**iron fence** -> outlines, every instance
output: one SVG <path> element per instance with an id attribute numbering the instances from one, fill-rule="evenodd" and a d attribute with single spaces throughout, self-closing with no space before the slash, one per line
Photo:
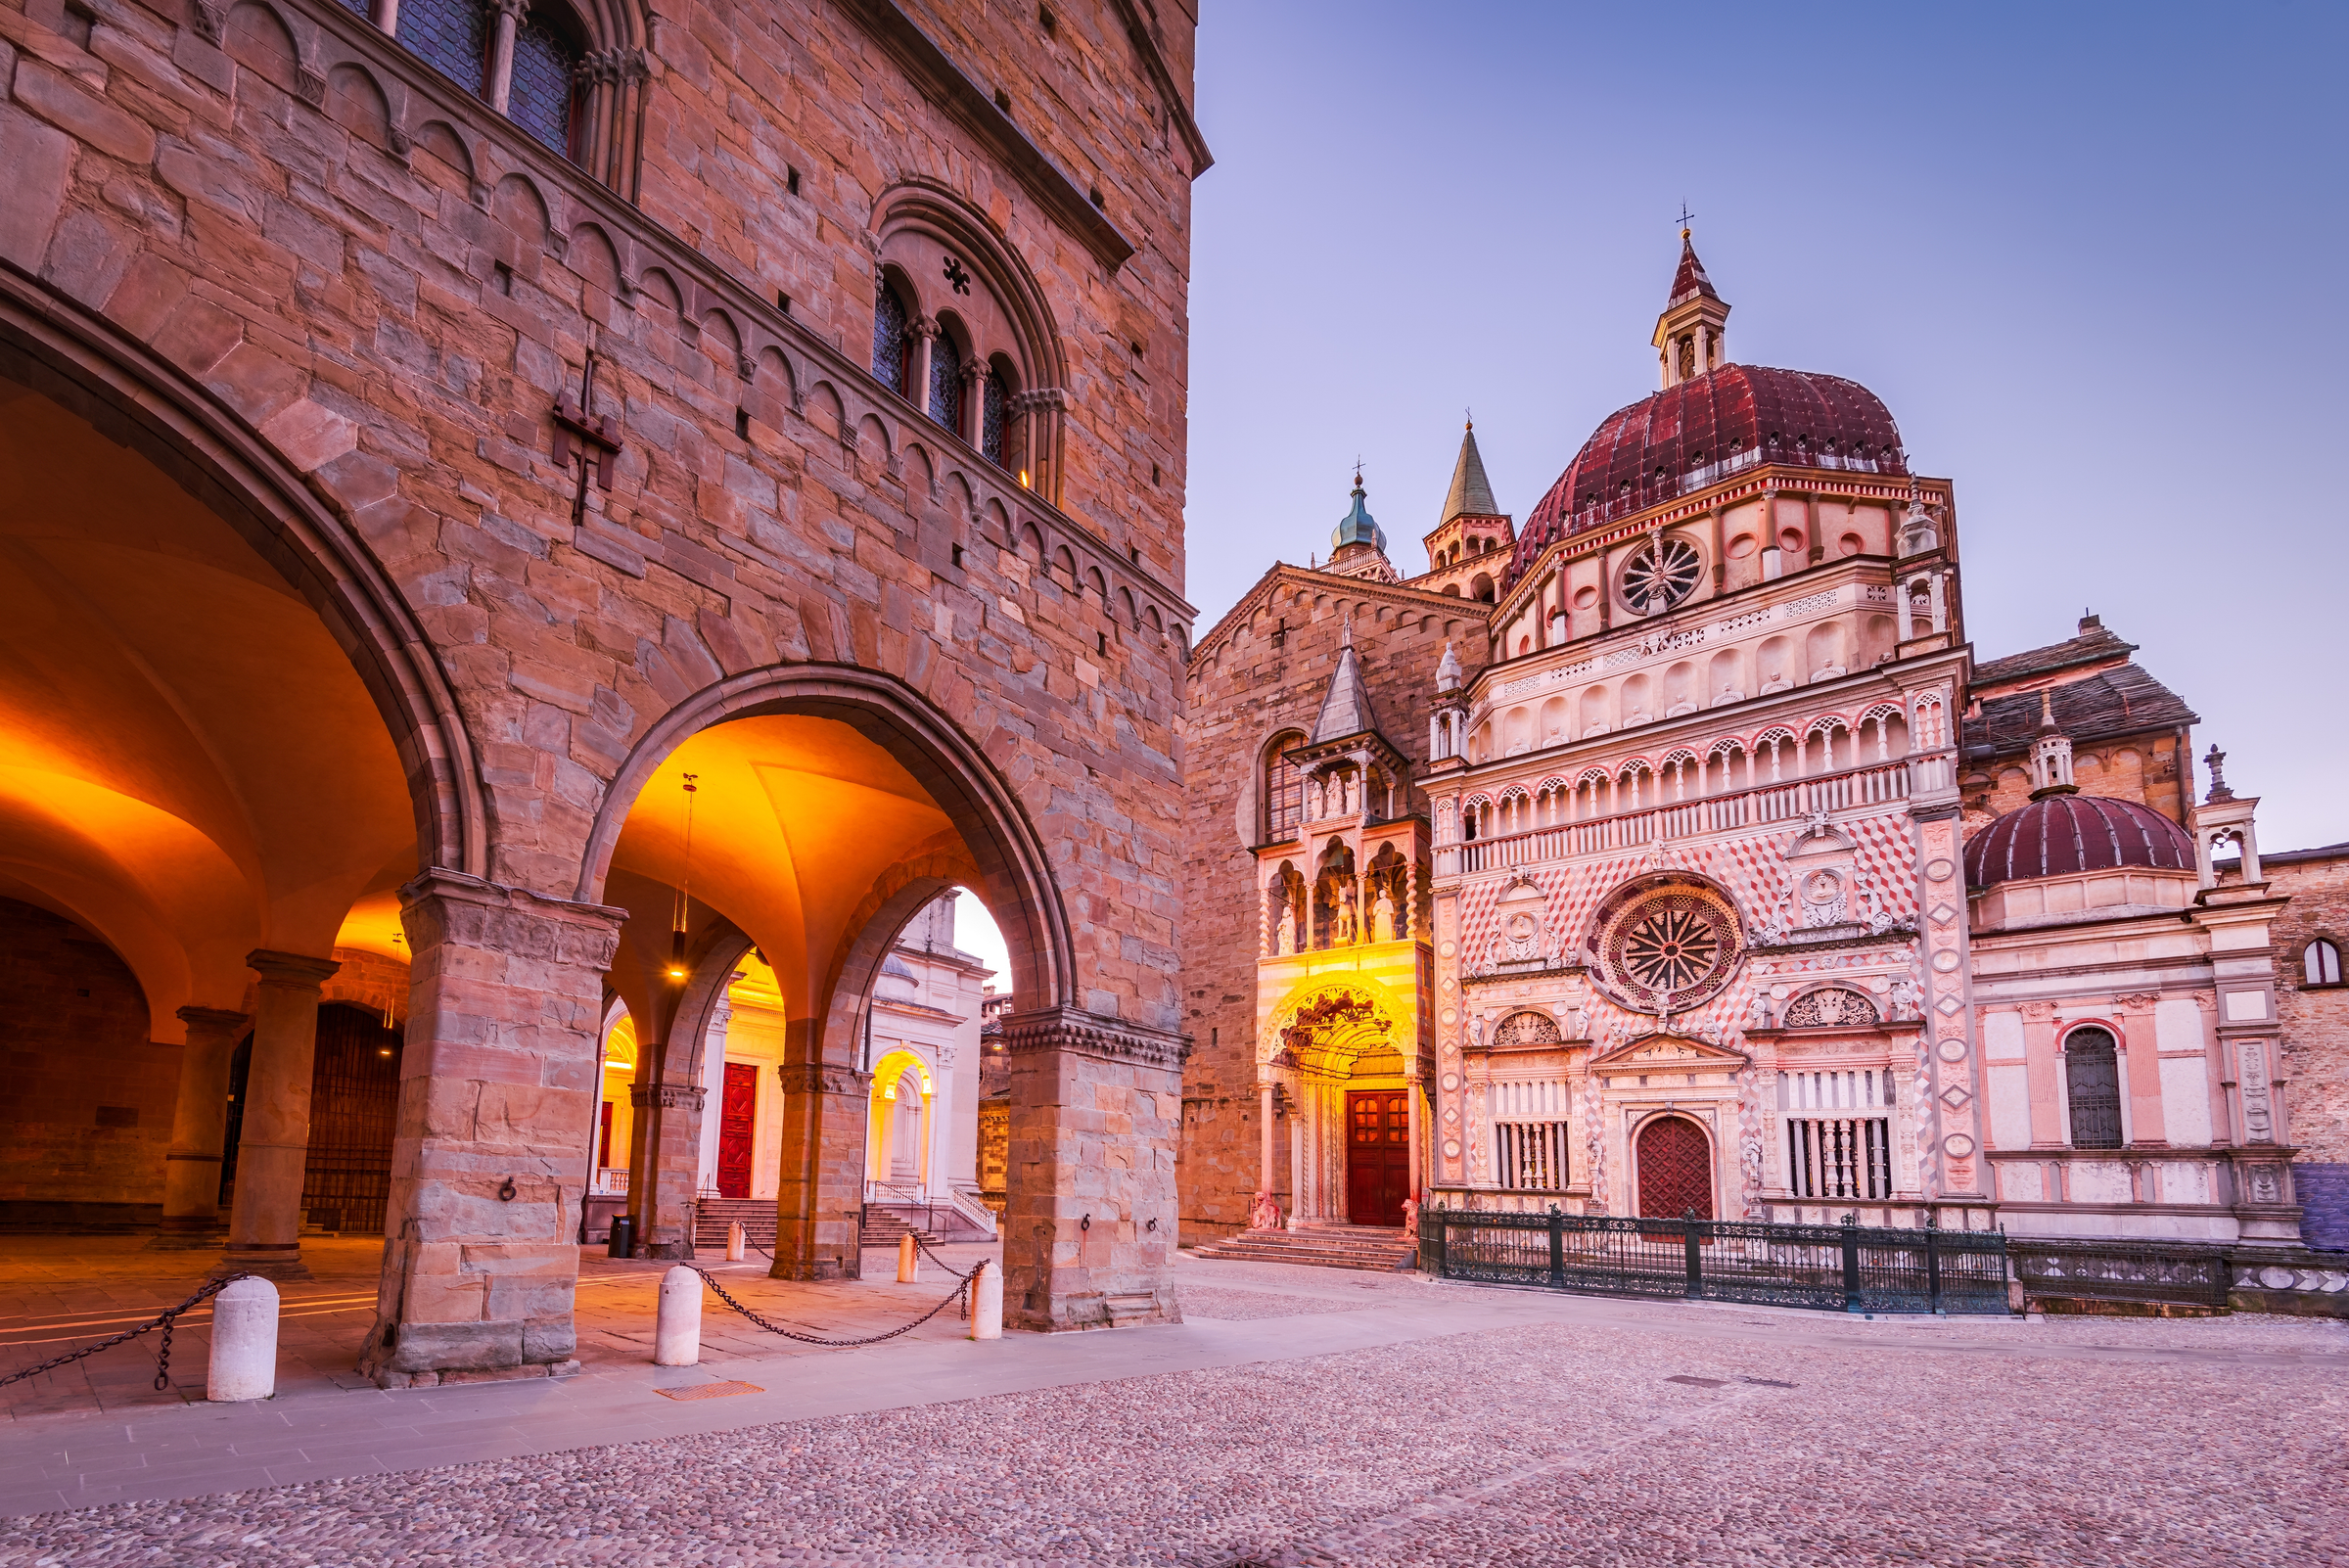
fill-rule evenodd
<path id="1" fill-rule="evenodd" d="M 1554 1208 L 1547 1215 L 1430 1209 L 1420 1219 L 1420 1268 L 1440 1277 L 1497 1283 L 1542 1285 L 1585 1294 L 1697 1299 L 1848 1312 L 2008 1314 L 2006 1239 L 2001 1232 L 1797 1224 L 1565 1215 Z"/>
<path id="2" fill-rule="evenodd" d="M 2184 1305 L 2225 1310 L 2230 1306 L 2231 1271 L 2226 1248 L 2166 1241 L 2156 1244 L 2110 1240 L 2067 1240 L 2022 1237 L 2008 1239 L 2009 1256 L 2027 1297 Z"/>

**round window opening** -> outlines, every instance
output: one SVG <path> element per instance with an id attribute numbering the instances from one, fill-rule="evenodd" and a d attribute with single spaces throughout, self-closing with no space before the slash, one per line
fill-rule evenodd
<path id="1" fill-rule="evenodd" d="M 1625 890 L 1602 911 L 1594 947 L 1594 977 L 1602 990 L 1623 1006 L 1644 1013 L 1691 1011 L 1717 995 L 1732 977 L 1742 945 L 1733 911 L 1722 895 L 1702 884 L 1669 882 Z"/>
<path id="2" fill-rule="evenodd" d="M 1621 580 L 1624 597 L 1635 611 L 1647 615 L 1658 615 L 1686 599 L 1695 588 L 1702 575 L 1702 560 L 1695 546 L 1681 538 L 1660 538 L 1639 549 L 1625 567 Z"/>

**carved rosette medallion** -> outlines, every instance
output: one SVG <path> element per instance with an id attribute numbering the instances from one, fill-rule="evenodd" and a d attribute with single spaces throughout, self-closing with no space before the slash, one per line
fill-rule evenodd
<path id="1" fill-rule="evenodd" d="M 1592 945 L 1591 975 L 1602 992 L 1625 1008 L 1638 1013 L 1686 1012 L 1703 1005 L 1724 989 L 1735 974 L 1744 945 L 1733 906 L 1726 896 L 1709 885 L 1682 878 L 1639 883 L 1618 892 L 1601 909 Z"/>

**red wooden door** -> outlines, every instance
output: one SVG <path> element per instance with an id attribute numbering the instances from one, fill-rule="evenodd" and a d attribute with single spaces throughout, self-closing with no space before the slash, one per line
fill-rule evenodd
<path id="1" fill-rule="evenodd" d="M 717 1183 L 720 1197 L 745 1198 L 750 1197 L 758 1067 L 750 1063 L 725 1063 L 721 1101 Z"/>
<path id="2" fill-rule="evenodd" d="M 1404 1222 L 1403 1203 L 1411 1195 L 1411 1150 L 1409 1144 L 1407 1090 L 1348 1091 L 1348 1218 L 1353 1223 L 1396 1227 Z"/>
<path id="3" fill-rule="evenodd" d="M 1649 1124 L 1640 1133 L 1637 1142 L 1638 1213 L 1643 1217 L 1678 1219 L 1691 1211 L 1700 1221 L 1714 1218 L 1711 1149 L 1705 1134 L 1694 1123 L 1680 1117 L 1665 1117 Z"/>
<path id="4" fill-rule="evenodd" d="M 615 1101 L 604 1100 L 600 1107 L 599 1137 L 597 1163 L 599 1167 L 609 1167 L 611 1163 L 611 1143 Z"/>

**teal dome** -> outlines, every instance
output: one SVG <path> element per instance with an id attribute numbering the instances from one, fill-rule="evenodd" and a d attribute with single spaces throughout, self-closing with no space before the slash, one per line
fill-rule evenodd
<path id="1" fill-rule="evenodd" d="M 1387 541 L 1383 532 L 1365 507 L 1365 493 L 1359 473 L 1352 493 L 1352 509 L 1333 531 L 1333 548 L 1342 549 L 1347 545 L 1359 543 L 1370 545 L 1383 555 Z"/>

